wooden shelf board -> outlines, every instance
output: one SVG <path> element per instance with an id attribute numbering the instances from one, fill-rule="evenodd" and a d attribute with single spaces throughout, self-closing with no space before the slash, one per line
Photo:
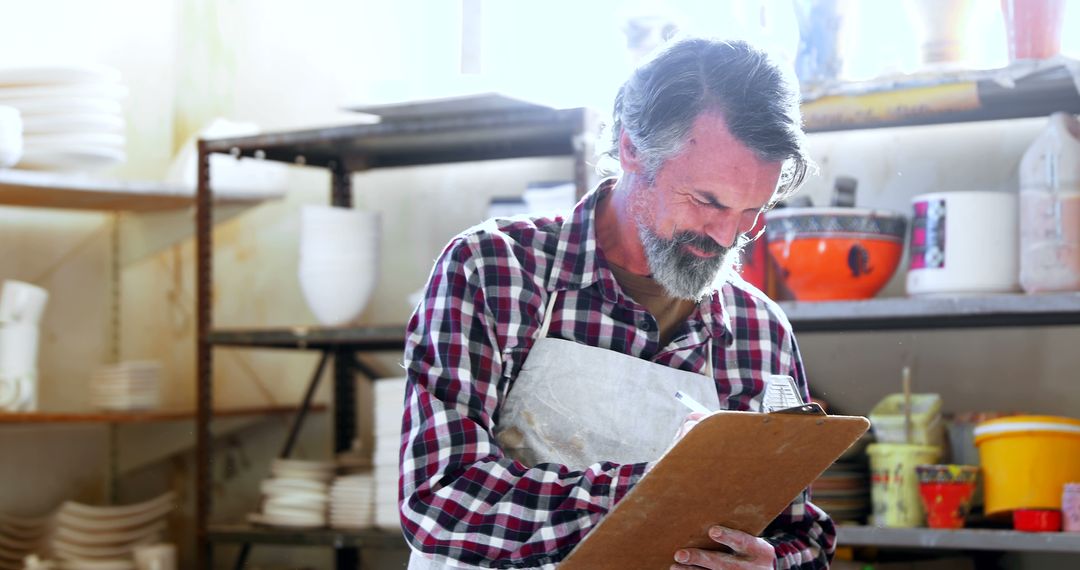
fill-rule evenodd
<path id="1" fill-rule="evenodd" d="M 838 526 L 838 544 L 842 546 L 867 546 L 920 549 L 977 550 L 1073 553 L 1080 554 L 1080 533 L 1032 533 L 1007 530 L 973 529 L 945 530 L 922 528 L 905 529 L 856 526 Z"/>
<path id="2" fill-rule="evenodd" d="M 825 331 L 888 330 L 1021 326 L 1080 325 L 1080 293 L 1054 293 L 1037 295 L 1011 294 L 968 296 L 947 296 L 873 299 L 860 301 L 800 302 L 784 302 L 780 304 L 797 332 Z"/>
<path id="3" fill-rule="evenodd" d="M 111 180 L 73 174 L 15 170 L 0 170 L 0 205 L 96 211 L 131 211 L 142 212 L 172 210 L 194 206 L 194 189 L 161 182 Z M 222 205 L 252 204 L 280 197 L 276 194 L 236 194 L 215 192 L 215 200 Z"/>
<path id="4" fill-rule="evenodd" d="M 337 548 L 406 548 L 406 544 L 400 531 L 391 531 L 377 528 L 348 530 L 326 529 L 297 529 L 264 527 L 247 524 L 222 524 L 210 526 L 207 537 L 212 542 L 312 546 L 331 546 Z"/>
<path id="5" fill-rule="evenodd" d="M 111 412 L 103 411 L 79 412 L 0 412 L 0 424 L 65 423 L 69 424 L 126 423 L 144 423 L 193 420 L 196 415 L 195 410 L 156 410 L 152 411 Z M 264 406 L 259 407 L 222 409 L 214 411 L 214 418 L 237 417 L 248 417 L 272 415 L 286 415 L 294 413 L 299 409 L 295 406 Z M 313 405 L 311 412 L 321 412 L 327 410 L 327 405 Z"/>
<path id="6" fill-rule="evenodd" d="M 403 349 L 405 340 L 405 325 L 400 325 L 386 326 L 338 327 L 301 326 L 295 327 L 242 329 L 238 328 L 215 329 L 209 333 L 209 343 L 218 346 L 266 348 L 321 349 L 344 347 L 367 351 L 385 350 L 390 351 Z"/>

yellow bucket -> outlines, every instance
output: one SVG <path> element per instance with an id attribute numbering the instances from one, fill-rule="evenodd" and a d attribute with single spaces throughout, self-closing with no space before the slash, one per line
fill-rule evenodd
<path id="1" fill-rule="evenodd" d="M 981 423 L 974 429 L 975 442 L 979 449 L 984 476 L 985 492 L 985 507 L 988 515 L 1006 514 L 1017 509 L 1060 509 L 1064 484 L 1080 480 L 1080 420 L 1050 416 L 1013 416 Z"/>
<path id="2" fill-rule="evenodd" d="M 919 479 L 915 469 L 916 465 L 937 463 L 941 456 L 942 448 L 935 446 L 895 443 L 878 443 L 868 446 L 867 453 L 870 457 L 871 475 L 872 524 L 879 527 L 908 528 L 923 526 L 925 522 L 924 508 L 919 490 Z"/>

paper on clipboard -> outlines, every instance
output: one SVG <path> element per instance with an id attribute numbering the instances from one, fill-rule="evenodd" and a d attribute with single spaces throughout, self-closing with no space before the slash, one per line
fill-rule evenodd
<path id="1" fill-rule="evenodd" d="M 719 411 L 707 417 L 678 442 L 565 559 L 559 570 L 662 570 L 671 567 L 674 552 L 683 547 L 717 549 L 721 546 L 708 538 L 707 530 L 715 524 L 759 535 L 778 514 L 870 427 L 868 419 L 860 417 L 810 415 L 799 413 L 763 413 Z"/>

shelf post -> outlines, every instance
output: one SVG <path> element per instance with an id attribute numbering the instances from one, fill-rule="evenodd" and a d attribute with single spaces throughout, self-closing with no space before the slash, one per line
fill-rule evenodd
<path id="1" fill-rule="evenodd" d="M 210 187 L 210 160 L 205 141 L 199 139 L 198 144 L 198 174 L 196 198 L 196 294 L 197 298 L 196 423 L 196 557 L 198 568 L 212 568 L 212 546 L 208 539 L 208 529 L 212 503 L 211 447 L 212 389 L 211 385 L 212 363 L 212 348 L 209 343 L 209 333 L 212 327 L 212 191 Z"/>

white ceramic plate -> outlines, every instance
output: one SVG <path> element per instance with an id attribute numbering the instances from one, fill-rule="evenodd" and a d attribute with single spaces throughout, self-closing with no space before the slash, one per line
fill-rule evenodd
<path id="1" fill-rule="evenodd" d="M 70 501 L 63 503 L 58 511 L 58 514 L 68 514 L 86 518 L 104 518 L 113 519 L 127 517 L 161 509 L 164 505 L 173 506 L 175 502 L 175 494 L 171 491 L 142 502 L 121 506 L 94 506 Z"/>
<path id="2" fill-rule="evenodd" d="M 61 526 L 54 531 L 54 537 L 69 543 L 87 546 L 112 546 L 126 544 L 139 541 L 164 531 L 167 526 L 166 521 L 162 520 L 129 530 L 117 531 L 78 530 L 73 528 Z"/>
<path id="3" fill-rule="evenodd" d="M 77 560 L 73 559 L 64 561 L 60 565 L 60 570 L 135 570 L 136 567 L 133 561 L 124 559 L 100 560 L 91 560 L 83 559 Z"/>
<path id="4" fill-rule="evenodd" d="M 120 133 L 124 131 L 126 125 L 122 116 L 110 113 L 71 113 L 67 114 L 32 115 L 23 120 L 23 132 L 30 135 L 52 133 L 91 132 Z"/>
<path id="5" fill-rule="evenodd" d="M 272 464 L 272 468 L 283 468 L 291 470 L 330 471 L 332 471 L 337 467 L 333 462 L 321 461 L 316 461 L 276 458 Z"/>
<path id="6" fill-rule="evenodd" d="M 118 83 L 123 78 L 118 70 L 103 65 L 87 64 L 85 65 L 65 65 L 34 67 L 24 67 L 4 68 L 0 69 L 0 86 L 25 85 L 78 84 L 83 83 Z"/>
<path id="7" fill-rule="evenodd" d="M 57 115 L 79 113 L 97 113 L 123 116 L 123 106 L 116 100 L 104 98 L 81 98 L 77 97 L 71 98 L 58 97 L 46 99 L 15 99 L 7 100 L 3 104 L 17 108 L 24 117 Z"/>
<path id="8" fill-rule="evenodd" d="M 294 518 L 288 517 L 273 516 L 260 513 L 250 513 L 247 517 L 248 521 L 254 524 L 273 526 L 300 528 L 321 528 L 326 526 L 325 520 L 298 520 Z"/>
<path id="9" fill-rule="evenodd" d="M 39 170 L 69 170 L 96 169 L 116 165 L 124 162 L 127 156 L 125 151 L 113 148 L 93 147 L 71 147 L 51 149 L 46 151 L 26 151 L 17 166 L 24 169 Z"/>
<path id="10" fill-rule="evenodd" d="M 89 546 L 70 543 L 59 539 L 54 539 L 49 543 L 57 556 L 63 559 L 108 559 L 129 556 L 135 547 L 160 542 L 160 535 L 153 535 L 147 538 L 131 543 L 121 545 L 99 546 Z"/>
<path id="11" fill-rule="evenodd" d="M 59 147 L 61 148 L 75 146 L 97 146 L 123 149 L 127 139 L 123 134 L 103 132 L 86 132 L 84 133 L 76 133 L 24 134 L 23 138 L 26 151 L 41 150 L 46 150 Z"/>
<path id="12" fill-rule="evenodd" d="M 264 493 L 277 493 L 279 494 L 294 491 L 317 493 L 325 495 L 328 489 L 325 483 L 303 479 L 285 478 L 273 478 L 264 480 L 260 484 L 260 490 Z"/>
<path id="13" fill-rule="evenodd" d="M 0 87 L 0 101 L 5 101 L 29 99 L 68 98 L 96 98 L 116 100 L 125 98 L 129 92 L 124 85 L 113 83 L 92 83 L 83 84 L 19 87 Z"/>

